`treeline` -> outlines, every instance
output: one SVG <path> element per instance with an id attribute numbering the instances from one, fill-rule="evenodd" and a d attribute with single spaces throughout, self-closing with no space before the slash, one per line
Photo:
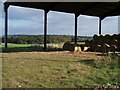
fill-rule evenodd
<path id="1" fill-rule="evenodd" d="M 43 44 L 44 42 L 44 35 L 9 35 L 7 40 L 8 42 L 8 43 L 23 44 Z M 47 38 L 47 43 L 62 43 L 67 41 L 71 41 L 74 42 L 74 36 L 70 35 L 48 35 Z M 83 36 L 78 36 L 77 39 L 78 43 L 79 42 L 91 39 L 91 37 Z M 4 36 L 0 37 L 0 38 L 4 44 Z"/>

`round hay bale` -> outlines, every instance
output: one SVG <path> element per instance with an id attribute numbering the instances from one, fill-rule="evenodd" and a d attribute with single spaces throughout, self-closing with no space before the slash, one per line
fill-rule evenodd
<path id="1" fill-rule="evenodd" d="M 74 46 L 74 44 L 70 44 L 72 43 L 68 41 L 66 42 L 65 42 L 63 46 L 63 50 L 74 51 L 75 44 Z"/>
<path id="2" fill-rule="evenodd" d="M 84 49 L 84 45 L 81 44 L 80 47 L 81 47 L 81 51 L 85 50 Z"/>
<path id="3" fill-rule="evenodd" d="M 87 40 L 84 42 L 86 43 L 84 44 L 89 46 L 90 45 L 90 41 L 88 40 Z"/>
<path id="4" fill-rule="evenodd" d="M 98 44 L 102 45 L 105 41 L 104 39 L 104 35 L 100 34 L 100 35 L 97 41 L 98 41 L 97 45 Z"/>
<path id="5" fill-rule="evenodd" d="M 68 42 L 65 42 L 63 46 L 63 50 L 65 50 L 75 52 L 81 52 L 82 51 L 80 45 L 71 43 L 72 42 L 66 41 Z"/>
<path id="6" fill-rule="evenodd" d="M 106 34 L 104 40 L 105 42 L 104 43 L 110 44 L 112 37 L 112 35 L 108 34 Z"/>
<path id="7" fill-rule="evenodd" d="M 110 53 L 110 45 L 105 43 L 102 45 L 102 50 L 103 54 L 109 55 L 108 54 L 109 51 Z"/>
<path id="8" fill-rule="evenodd" d="M 117 34 L 117 40 L 120 40 L 120 34 Z"/>
<path id="9" fill-rule="evenodd" d="M 84 51 L 89 51 L 90 49 L 90 47 L 84 46 L 83 52 Z"/>
<path id="10" fill-rule="evenodd" d="M 99 35 L 95 34 L 93 37 L 94 40 L 97 40 L 99 37 Z"/>
<path id="11" fill-rule="evenodd" d="M 93 51 L 94 51 L 94 48 L 96 44 L 95 40 L 91 40 L 90 42 L 89 40 L 89 46 L 87 45 L 85 45 L 91 48 L 88 50 Z M 83 47 L 82 45 L 82 49 L 83 51 Z"/>
<path id="12" fill-rule="evenodd" d="M 115 50 L 116 52 L 118 47 L 115 45 L 110 45 L 110 51 L 112 51 L 115 55 Z"/>
<path id="13" fill-rule="evenodd" d="M 70 44 L 68 47 L 68 51 L 74 51 L 75 49 L 75 44 Z"/>
<path id="14" fill-rule="evenodd" d="M 93 37 L 93 39 L 95 42 L 95 44 L 98 44 L 99 43 L 99 39 L 100 35 L 95 34 Z"/>
<path id="15" fill-rule="evenodd" d="M 119 51 L 120 43 L 118 40 L 114 39 L 115 40 L 111 40 L 111 44 L 109 45 L 114 46 L 115 45 L 117 47 L 116 50 Z"/>
<path id="16" fill-rule="evenodd" d="M 78 45 L 74 47 L 74 52 L 81 52 L 82 51 L 80 45 L 79 47 Z"/>
<path id="17" fill-rule="evenodd" d="M 118 44 L 118 40 L 116 39 L 114 39 L 110 41 L 110 45 L 117 45 Z"/>
<path id="18" fill-rule="evenodd" d="M 118 39 L 119 37 L 119 35 L 115 34 L 113 34 L 112 39 Z"/>
<path id="19" fill-rule="evenodd" d="M 113 36 L 113 40 L 114 38 L 117 39 L 119 42 L 120 40 L 120 34 L 116 34 Z"/>
<path id="20" fill-rule="evenodd" d="M 102 46 L 98 44 L 94 47 L 94 51 L 99 52 L 103 51 L 102 50 Z"/>
<path id="21" fill-rule="evenodd" d="M 67 42 L 65 42 L 63 46 L 63 50 L 68 50 L 68 45 L 69 47 L 70 43 L 68 40 Z"/>

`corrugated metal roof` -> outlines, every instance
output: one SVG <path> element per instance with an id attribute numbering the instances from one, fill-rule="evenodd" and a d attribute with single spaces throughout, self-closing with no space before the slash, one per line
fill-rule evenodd
<path id="1" fill-rule="evenodd" d="M 109 16 L 116 16 L 120 15 L 119 10 L 120 3 L 118 2 L 6 2 L 6 4 L 11 5 L 19 6 L 24 7 L 34 8 L 39 9 L 50 10 L 62 12 L 72 13 L 76 13 L 78 15 L 83 14 L 81 15 L 97 16 L 103 18 Z"/>

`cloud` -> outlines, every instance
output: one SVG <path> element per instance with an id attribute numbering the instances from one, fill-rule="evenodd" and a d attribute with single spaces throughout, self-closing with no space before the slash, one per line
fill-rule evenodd
<path id="1" fill-rule="evenodd" d="M 43 34 L 43 29 L 41 29 L 40 25 L 39 27 L 29 26 L 23 26 L 19 28 L 14 26 L 10 26 L 12 27 L 9 27 L 9 33 L 7 33 L 11 35 L 12 33 L 12 35 L 15 34 L 22 34 L 35 35 Z"/>
<path id="2" fill-rule="evenodd" d="M 0 36 L 2 36 L 2 30 L 3 28 L 2 29 L 3 17 L 2 19 L 3 11 L 3 5 L 1 1 L 0 2 Z"/>
<path id="3" fill-rule="evenodd" d="M 94 17 L 82 15 L 78 17 L 78 35 L 82 36 L 80 35 L 87 36 L 93 36 L 93 35 L 98 33 L 98 17 Z"/>
<path id="4" fill-rule="evenodd" d="M 110 34 L 109 33 L 111 34 L 114 33 L 118 33 L 118 17 L 107 17 L 106 19 L 102 21 L 102 33 L 106 34 Z"/>
<path id="5" fill-rule="evenodd" d="M 113 21 L 117 21 L 118 20 L 118 16 L 112 16 L 110 17 L 111 16 L 107 17 L 101 21 L 106 22 L 108 22 L 111 21 L 109 22 Z"/>
<path id="6" fill-rule="evenodd" d="M 73 14 L 63 13 L 51 11 L 51 12 L 48 13 L 48 33 L 51 34 L 69 34 L 73 35 L 73 28 L 74 22 L 74 18 Z"/>
<path id="7" fill-rule="evenodd" d="M 98 30 L 99 24 L 98 26 L 99 22 L 99 18 L 97 17 L 92 17 L 84 16 L 80 16 L 79 19 L 78 24 L 79 22 L 78 29 L 78 35 L 84 35 L 93 36 L 94 34 L 98 34 L 98 32 L 99 28 Z M 108 17 L 103 20 L 102 21 L 102 27 L 101 25 L 102 29 L 102 34 L 111 34 L 118 33 L 118 17 L 116 16 L 112 17 Z"/>
<path id="8" fill-rule="evenodd" d="M 11 34 L 28 34 L 33 35 L 36 34 L 34 35 L 43 34 L 43 24 L 35 22 L 23 21 L 12 21 L 10 22 L 9 23 L 9 31 L 8 29 L 10 35 Z M 15 24 L 15 22 L 16 22 L 16 23 Z"/>
<path id="9" fill-rule="evenodd" d="M 9 9 L 9 19 L 12 20 L 25 20 L 34 21 L 38 21 L 38 22 L 42 20 L 43 20 L 43 10 L 34 9 L 21 7 L 15 6 L 10 6 Z"/>
<path id="10" fill-rule="evenodd" d="M 60 24 L 61 22 L 61 24 L 65 22 L 72 22 L 74 19 L 74 15 L 73 14 L 65 13 L 57 12 L 53 11 L 50 11 L 48 14 L 48 20 L 50 24 L 56 24 L 56 23 Z"/>
<path id="11" fill-rule="evenodd" d="M 4 3 L 0 2 L 0 19 L 2 19 L 3 13 L 4 10 L 2 9 L 4 9 L 3 4 Z"/>

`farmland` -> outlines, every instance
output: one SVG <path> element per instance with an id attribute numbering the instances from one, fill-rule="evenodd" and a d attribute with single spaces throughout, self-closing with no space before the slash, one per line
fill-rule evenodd
<path id="1" fill-rule="evenodd" d="M 76 53 L 65 51 L 54 51 L 50 52 L 32 51 L 23 51 L 23 52 L 16 50 L 16 53 L 15 51 L 5 52 L 2 53 L 2 65 L 3 69 L 2 76 L 3 80 L 2 81 L 3 88 L 20 88 L 18 87 L 27 88 L 87 88 L 99 86 L 104 85 L 111 85 L 111 86 L 119 83 L 118 80 L 118 56 L 101 56 L 100 53 L 96 53 L 99 55 L 97 55 L 93 52 L 88 52 Z M 7 45 L 15 50 L 17 46 L 12 44 Z M 29 47 L 29 45 L 27 46 L 25 45 L 23 49 L 26 47 Z M 19 48 L 24 46 L 19 45 Z"/>

